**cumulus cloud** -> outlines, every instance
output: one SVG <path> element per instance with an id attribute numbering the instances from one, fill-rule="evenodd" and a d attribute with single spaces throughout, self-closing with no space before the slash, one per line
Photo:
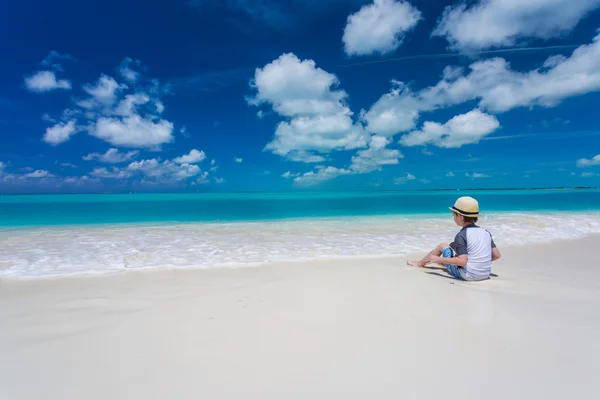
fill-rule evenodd
<path id="1" fill-rule="evenodd" d="M 408 182 L 409 181 L 414 180 L 416 179 L 415 175 L 408 173 L 405 176 L 397 178 L 394 179 L 394 183 L 397 185 L 404 184 Z"/>
<path id="2" fill-rule="evenodd" d="M 368 148 L 363 150 L 359 150 L 352 158 L 348 168 L 338 168 L 331 166 L 326 167 L 319 165 L 316 172 L 312 171 L 302 174 L 293 174 L 289 171 L 282 175 L 284 178 L 295 177 L 294 182 L 299 185 L 306 186 L 315 185 L 342 175 L 366 174 L 377 170 L 381 170 L 383 165 L 394 165 L 399 163 L 399 159 L 404 158 L 400 150 L 390 149 L 386 147 L 392 141 L 382 136 L 372 136 L 369 141 Z"/>
<path id="3" fill-rule="evenodd" d="M 407 131 L 416 127 L 420 112 L 429 108 L 417 95 L 413 93 L 407 85 L 393 79 L 391 92 L 383 95 L 368 111 L 361 112 L 361 118 L 366 124 L 367 130 L 378 135 L 387 136 L 393 136 L 399 132 Z"/>
<path id="4" fill-rule="evenodd" d="M 100 178 L 109 179 L 126 179 L 131 177 L 132 173 L 126 170 L 122 170 L 116 167 L 114 167 L 110 170 L 105 167 L 98 167 L 93 170 L 90 175 Z"/>
<path id="5" fill-rule="evenodd" d="M 312 171 L 303 174 L 294 178 L 294 183 L 303 186 L 311 186 L 320 183 L 324 181 L 330 180 L 342 175 L 347 175 L 352 173 L 351 171 L 344 169 L 337 168 L 332 166 L 324 167 L 318 169 L 316 173 Z"/>
<path id="6" fill-rule="evenodd" d="M 494 116 L 486 114 L 477 109 L 464 114 L 455 116 L 444 124 L 428 121 L 424 123 L 421 130 L 414 131 L 401 137 L 399 143 L 405 146 L 432 145 L 444 148 L 458 148 L 464 145 L 477 143 L 484 137 L 498 129 L 500 125 L 498 121 Z"/>
<path id="7" fill-rule="evenodd" d="M 140 77 L 140 73 L 132 69 L 132 65 L 139 65 L 142 63 L 138 60 L 134 60 L 128 57 L 127 56 L 122 62 L 119 68 L 119 72 L 124 79 L 131 83 L 136 83 Z"/>
<path id="8" fill-rule="evenodd" d="M 46 170 L 34 170 L 36 171 L 23 175 L 27 178 L 42 178 L 53 177 L 54 175 L 50 173 Z"/>
<path id="9" fill-rule="evenodd" d="M 243 159 L 241 158 L 234 158 L 234 161 L 237 163 L 242 163 L 243 161 Z"/>
<path id="10" fill-rule="evenodd" d="M 200 151 L 196 149 L 192 149 L 189 154 L 173 159 L 174 162 L 178 164 L 193 164 L 198 163 L 202 161 L 206 158 L 204 151 Z"/>
<path id="11" fill-rule="evenodd" d="M 582 172 L 580 175 L 580 177 L 585 177 L 583 178 L 592 177 L 600 176 L 600 174 L 591 172 Z"/>
<path id="12" fill-rule="evenodd" d="M 316 155 L 306 151 L 302 150 L 296 150 L 288 152 L 287 159 L 298 162 L 309 163 L 317 163 L 325 161 L 325 157 L 320 155 Z"/>
<path id="13" fill-rule="evenodd" d="M 356 155 L 352 157 L 352 162 L 349 168 L 354 173 L 358 173 L 360 174 L 372 172 L 376 170 L 380 170 L 382 165 L 394 165 L 399 163 L 399 159 L 404 157 L 399 150 L 385 148 L 390 142 L 390 140 L 381 136 L 373 136 L 370 140 L 369 147 L 364 150 L 359 150 Z"/>
<path id="14" fill-rule="evenodd" d="M 134 172 L 142 172 L 146 177 L 172 179 L 179 180 L 183 180 L 200 174 L 201 170 L 197 165 L 187 164 L 188 163 L 181 164 L 177 164 L 172 161 L 166 160 L 162 162 L 156 159 L 147 159 L 149 160 L 134 161 L 127 167 L 127 171 Z"/>
<path id="15" fill-rule="evenodd" d="M 95 126 L 88 132 L 93 136 L 100 138 L 116 146 L 139 148 L 148 148 L 155 149 L 160 145 L 172 141 L 173 124 L 171 122 L 164 120 L 155 121 L 147 117 L 142 117 L 138 115 L 133 116 L 120 119 L 120 118 L 101 117 L 96 121 Z"/>
<path id="16" fill-rule="evenodd" d="M 102 105 L 110 107 L 114 104 L 117 98 L 118 91 L 128 88 L 123 84 L 119 84 L 115 79 L 103 73 L 95 84 L 87 84 L 83 86 L 84 91 L 90 95 L 94 101 Z M 87 104 L 93 105 L 93 103 L 89 103 Z"/>
<path id="17" fill-rule="evenodd" d="M 61 116 L 62 122 L 49 129 L 50 134 L 54 134 L 58 138 L 52 142 L 57 145 L 71 138 L 70 130 L 79 131 L 87 131 L 90 135 L 106 141 L 116 147 L 144 148 L 152 150 L 160 150 L 162 145 L 173 141 L 173 124 L 160 116 L 165 107 L 160 97 L 168 91 L 167 87 L 161 87 L 160 82 L 154 79 L 145 85 L 140 85 L 138 76 L 134 92 L 126 83 L 120 83 L 114 78 L 105 74 L 101 74 L 98 80 L 92 83 L 84 84 L 82 88 L 87 97 L 75 100 L 76 108 L 66 108 Z M 64 121 L 73 121 L 73 126 L 66 130 Z M 124 72 L 127 80 L 132 81 L 133 75 Z M 125 60 L 121 67 L 128 66 L 133 62 Z M 55 119 L 47 115 L 46 120 L 50 121 Z M 61 126 L 64 131 L 58 131 Z"/>
<path id="18" fill-rule="evenodd" d="M 274 137 L 264 148 L 283 157 L 303 161 L 307 159 L 297 154 L 327 153 L 336 150 L 349 150 L 366 146 L 368 136 L 360 124 L 355 124 L 352 120 L 352 113 L 346 103 L 347 93 L 337 88 L 339 82 L 336 76 L 317 67 L 313 60 L 301 60 L 293 54 L 287 53 L 262 68 L 256 69 L 254 78 L 251 83 L 251 87 L 256 90 L 256 94 L 247 100 L 250 105 L 259 106 L 265 104 L 270 105 L 275 112 L 286 119 L 277 125 Z"/>
<path id="19" fill-rule="evenodd" d="M 43 139 L 46 143 L 53 145 L 57 145 L 66 141 L 70 139 L 73 135 L 77 133 L 77 129 L 75 125 L 75 120 L 71 120 L 66 123 L 58 123 L 51 127 L 46 129 Z"/>
<path id="20" fill-rule="evenodd" d="M 446 177 L 453 177 L 456 175 L 452 172 L 448 172 L 446 175 Z"/>
<path id="21" fill-rule="evenodd" d="M 344 49 L 347 55 L 352 56 L 369 55 L 373 53 L 387 54 L 394 51 L 400 47 L 407 32 L 414 28 L 421 19 L 421 12 L 407 1 L 401 0 L 375 0 L 372 4 L 365 5 L 358 11 L 348 17 L 343 36 Z"/>
<path id="22" fill-rule="evenodd" d="M 209 177 L 209 173 L 206 171 L 205 171 L 196 179 L 196 183 L 199 184 L 209 184 L 210 182 Z"/>
<path id="23" fill-rule="evenodd" d="M 281 176 L 287 179 L 287 178 L 296 177 L 300 175 L 300 173 L 293 173 L 290 171 L 284 172 Z"/>
<path id="24" fill-rule="evenodd" d="M 53 50 L 49 54 L 42 62 L 43 66 L 51 68 L 57 71 L 64 71 L 63 67 L 59 62 L 62 60 L 75 61 L 75 58 L 69 54 L 61 54 Z"/>
<path id="25" fill-rule="evenodd" d="M 28 90 L 39 93 L 47 92 L 58 89 L 68 90 L 71 89 L 71 82 L 67 80 L 63 79 L 57 80 L 56 76 L 54 72 L 45 70 L 46 71 L 39 71 L 32 75 L 25 77 L 25 85 Z"/>
<path id="26" fill-rule="evenodd" d="M 96 153 L 91 153 L 83 157 L 83 160 L 88 161 L 96 160 L 101 162 L 114 164 L 126 162 L 131 160 L 139 155 L 139 151 L 136 150 L 128 152 L 121 152 L 116 148 L 110 148 L 104 154 Z"/>
<path id="27" fill-rule="evenodd" d="M 526 72 L 514 71 L 504 58 L 494 58 L 472 63 L 467 70 L 448 66 L 444 71 L 442 79 L 435 85 L 416 92 L 401 82 L 393 81 L 391 91 L 383 96 L 366 111 L 361 112 L 361 118 L 366 124 L 367 130 L 378 135 L 391 136 L 414 129 L 421 113 L 456 105 L 469 101 L 478 100 L 478 105 L 481 110 L 493 113 L 502 113 L 518 107 L 554 107 L 566 98 L 585 94 L 600 90 L 600 34 L 593 39 L 592 43 L 578 47 L 569 57 L 557 56 L 549 57 L 541 67 Z"/>
<path id="28" fill-rule="evenodd" d="M 208 179 L 209 175 L 207 171 L 202 172 L 198 165 L 187 163 L 178 163 L 173 160 L 162 160 L 154 158 L 152 159 L 146 159 L 132 162 L 123 168 L 115 167 L 108 169 L 104 167 L 95 168 L 90 175 L 100 178 L 111 179 L 127 179 L 137 177 L 141 177 L 144 183 L 165 183 L 183 181 L 189 178 L 200 176 L 200 180 L 204 181 Z"/>
<path id="29" fill-rule="evenodd" d="M 590 159 L 582 158 L 577 161 L 577 166 L 581 168 L 589 167 L 594 166 L 600 165 L 600 154 L 597 155 Z"/>
<path id="30" fill-rule="evenodd" d="M 448 6 L 444 11 L 442 18 L 434 30 L 432 36 L 444 36 L 453 48 L 465 52 L 476 51 L 496 47 L 517 45 L 524 41 L 535 39 L 546 40 L 562 36 L 569 32 L 589 13 L 600 6 L 600 0 L 539 0 L 517 1 L 495 0 L 479 0 L 474 4 L 468 5 L 464 3 Z"/>
<path id="31" fill-rule="evenodd" d="M 486 174 L 482 173 L 466 173 L 465 176 L 474 179 L 485 178 L 489 178 L 490 176 Z"/>

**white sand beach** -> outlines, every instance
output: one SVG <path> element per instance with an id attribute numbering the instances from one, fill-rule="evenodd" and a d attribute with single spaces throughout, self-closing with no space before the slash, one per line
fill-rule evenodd
<path id="1" fill-rule="evenodd" d="M 407 267 L 405 258 L 369 259 L 287 263 L 237 269 L 141 271 L 93 276 L 26 280 L 0 279 L 0 400 L 130 399 L 404 399 L 593 399 L 600 393 L 600 342 L 600 272 L 597 251 L 600 235 L 583 239 L 522 247 L 500 248 L 503 258 L 494 264 L 492 280 L 475 283 L 458 282 L 437 271 Z"/>

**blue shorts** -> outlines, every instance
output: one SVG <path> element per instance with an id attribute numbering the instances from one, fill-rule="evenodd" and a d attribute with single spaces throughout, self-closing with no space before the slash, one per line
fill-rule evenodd
<path id="1" fill-rule="evenodd" d="M 444 264 L 445 267 L 448 273 L 454 277 L 460 280 L 465 280 L 465 279 L 462 272 L 463 272 L 463 268 L 452 264 Z M 456 256 L 455 250 L 450 247 L 449 247 L 443 250 L 442 257 L 447 258 L 451 258 Z"/>

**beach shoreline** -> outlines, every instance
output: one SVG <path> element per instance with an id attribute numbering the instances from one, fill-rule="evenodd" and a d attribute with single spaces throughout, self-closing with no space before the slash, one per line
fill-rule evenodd
<path id="1" fill-rule="evenodd" d="M 0 353 L 0 391 L 6 399 L 196 399 L 280 399 L 331 398 L 362 399 L 370 395 L 380 399 L 415 398 L 486 399 L 525 398 L 591 398 L 600 388 L 594 374 L 600 365 L 600 347 L 596 339 L 600 322 L 600 272 L 594 266 L 598 234 L 581 239 L 544 244 L 501 248 L 502 259 L 494 263 L 493 272 L 497 276 L 483 282 L 459 282 L 438 271 L 406 267 L 406 260 L 422 253 L 386 259 L 339 260 L 269 264 L 254 268 L 190 270 L 176 269 L 129 271 L 116 274 L 28 279 L 0 279 Z"/>

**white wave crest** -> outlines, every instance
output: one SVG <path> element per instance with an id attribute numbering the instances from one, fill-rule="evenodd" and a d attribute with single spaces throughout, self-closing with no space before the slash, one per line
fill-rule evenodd
<path id="1" fill-rule="evenodd" d="M 0 277 L 43 277 L 74 274 L 115 272 L 127 269 L 165 268 L 198 268 L 239 267 L 270 262 L 337 257 L 373 257 L 405 255 L 410 252 L 428 250 L 441 241 L 451 241 L 459 228 L 445 214 L 443 217 L 419 216 L 402 217 L 398 216 L 284 220 L 257 222 L 90 226 L 0 230 Z M 478 223 L 490 231 L 499 247 L 577 238 L 600 232 L 600 213 L 500 213 L 488 216 Z"/>

